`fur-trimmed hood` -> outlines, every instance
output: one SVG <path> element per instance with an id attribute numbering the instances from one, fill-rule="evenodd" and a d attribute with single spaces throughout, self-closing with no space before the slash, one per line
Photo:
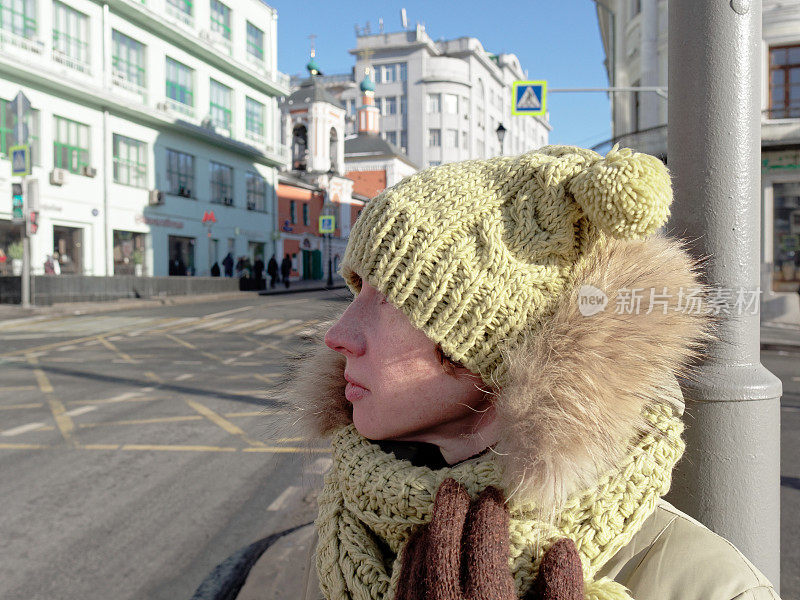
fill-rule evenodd
<path id="1" fill-rule="evenodd" d="M 703 346 L 712 338 L 713 319 L 707 314 L 698 263 L 688 255 L 684 243 L 659 235 L 642 240 L 605 239 L 577 273 L 572 286 L 562 294 L 552 317 L 541 328 L 528 334 L 521 343 L 503 352 L 509 371 L 508 383 L 494 394 L 500 437 L 494 449 L 504 477 L 505 492 L 552 507 L 562 502 L 572 491 L 588 486 L 629 452 L 646 428 L 641 416 L 643 407 L 653 402 L 667 402 L 682 406 L 682 397 L 676 377 L 691 378 L 691 364 L 701 355 Z M 315 436 L 323 436 L 352 421 L 351 405 L 345 400 L 344 357 L 319 341 L 294 374 L 288 396 L 302 411 Z"/>

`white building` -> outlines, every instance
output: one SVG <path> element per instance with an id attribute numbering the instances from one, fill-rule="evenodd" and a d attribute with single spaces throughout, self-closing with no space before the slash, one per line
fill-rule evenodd
<path id="1" fill-rule="evenodd" d="M 793 318 L 800 319 L 796 292 L 800 286 L 800 86 L 795 82 L 800 82 L 800 0 L 762 0 L 761 85 L 762 113 L 762 265 L 764 269 L 762 312 L 778 316 L 791 314 Z M 598 1 L 598 18 L 605 48 L 610 82 L 616 86 L 667 87 L 667 0 L 604 0 L 602 8 Z M 667 102 L 664 96 L 651 92 L 615 93 L 612 103 L 612 141 L 667 159 Z"/>
<path id="2" fill-rule="evenodd" d="M 421 24 L 414 29 L 400 32 L 358 35 L 356 48 L 350 51 L 357 58 L 350 84 L 345 85 L 340 74 L 325 78 L 331 90 L 338 90 L 350 117 L 348 134 L 358 133 L 356 118 L 362 98 L 358 83 L 364 79 L 367 67 L 371 67 L 375 86 L 375 102 L 381 114 L 381 134 L 385 140 L 400 148 L 412 162 L 423 167 L 459 160 L 520 153 L 546 145 L 551 128 L 546 117 L 511 116 L 512 82 L 528 78 L 514 54 L 495 55 L 486 51 L 478 39 L 466 37 L 445 41 L 432 41 Z M 496 130 L 502 122 L 506 132 L 502 150 Z"/>
<path id="3" fill-rule="evenodd" d="M 141 0 L 111 0 L 101 3 L 88 0 L 4 0 L 0 5 L 0 153 L 0 249 L 7 255 L 18 238 L 18 226 L 11 226 L 11 178 L 7 150 L 14 142 L 14 121 L 7 104 L 22 90 L 34 108 L 27 118 L 34 158 L 33 176 L 40 184 L 40 231 L 31 239 L 33 271 L 41 274 L 47 256 L 56 253 L 62 272 L 98 275 L 143 273 L 147 275 L 188 274 L 204 275 L 230 251 L 233 256 L 274 252 L 276 169 L 288 162 L 288 152 L 280 143 L 278 97 L 288 94 L 288 78 L 277 71 L 276 12 L 259 0 Z"/>

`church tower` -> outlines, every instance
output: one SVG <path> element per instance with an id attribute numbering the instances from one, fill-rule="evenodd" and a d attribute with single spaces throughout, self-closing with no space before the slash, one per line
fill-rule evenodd
<path id="1" fill-rule="evenodd" d="M 370 76 L 370 67 L 365 68 L 365 76 L 360 85 L 362 93 L 362 104 L 358 111 L 358 130 L 359 134 L 363 134 L 380 135 L 380 113 L 375 103 L 375 85 Z"/>

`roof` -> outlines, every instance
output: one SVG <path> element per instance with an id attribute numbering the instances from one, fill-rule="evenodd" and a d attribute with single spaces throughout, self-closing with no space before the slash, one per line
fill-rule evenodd
<path id="1" fill-rule="evenodd" d="M 345 139 L 345 160 L 371 159 L 380 158 L 397 158 L 418 169 L 418 166 L 413 163 L 401 150 L 378 135 L 364 133 L 360 133 L 358 136 Z"/>
<path id="2" fill-rule="evenodd" d="M 323 102 L 328 103 L 339 108 L 344 108 L 344 105 L 319 82 L 317 77 L 312 76 L 302 82 L 298 89 L 288 96 L 286 103 L 290 105 L 303 104 L 309 104 L 315 102 Z"/>

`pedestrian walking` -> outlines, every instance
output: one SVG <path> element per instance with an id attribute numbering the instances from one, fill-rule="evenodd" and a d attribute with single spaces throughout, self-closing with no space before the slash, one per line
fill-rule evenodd
<path id="1" fill-rule="evenodd" d="M 255 260 L 253 264 L 253 271 L 254 287 L 256 290 L 260 290 L 264 289 L 264 263 L 262 257 L 258 255 Z"/>
<path id="2" fill-rule="evenodd" d="M 275 288 L 276 282 L 278 276 L 279 268 L 274 253 L 268 262 L 267 271 L 270 278 L 270 288 L 273 289 Z"/>
<path id="3" fill-rule="evenodd" d="M 286 288 L 288 289 L 290 285 L 290 277 L 292 269 L 292 261 L 290 255 L 287 253 L 285 257 L 281 263 L 281 274 Z"/>
<path id="4" fill-rule="evenodd" d="M 219 277 L 220 275 L 220 268 L 218 263 L 216 262 L 215 261 L 210 270 L 210 273 L 212 277 Z"/>
<path id="5" fill-rule="evenodd" d="M 234 263 L 232 255 L 229 251 L 224 258 L 222 263 L 224 270 L 225 277 L 232 277 L 233 273 L 233 267 Z"/>
<path id="6" fill-rule="evenodd" d="M 694 376 L 691 366 L 714 336 L 709 311 L 682 308 L 680 291 L 706 289 L 684 242 L 656 232 L 667 221 L 672 195 L 667 167 L 654 157 L 615 147 L 605 156 L 575 147 L 549 146 L 524 155 L 435 166 L 407 178 L 369 202 L 351 231 L 340 271 L 355 297 L 296 371 L 288 397 L 298 403 L 314 436 L 330 438 L 333 463 L 320 494 L 303 598 L 412 600 L 478 598 L 548 600 L 715 600 L 779 598 L 767 579 L 730 544 L 665 501 L 674 465 L 681 458 L 684 402 L 677 378 Z M 646 297 L 631 305 L 631 290 L 658 290 L 657 306 L 647 311 Z M 260 578 L 251 574 L 240 597 L 253 597 Z M 268 549 L 254 566 L 256 574 L 277 559 Z"/>

